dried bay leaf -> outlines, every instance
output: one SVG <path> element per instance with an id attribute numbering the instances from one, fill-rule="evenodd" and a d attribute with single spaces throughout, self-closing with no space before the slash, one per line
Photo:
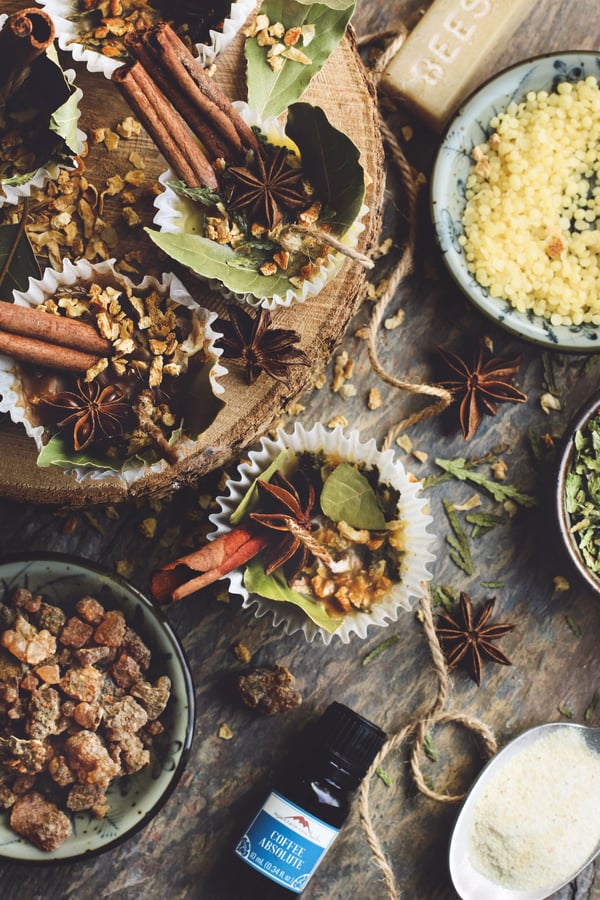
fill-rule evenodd
<path id="1" fill-rule="evenodd" d="M 372 488 L 365 476 L 349 463 L 340 463 L 326 479 L 321 492 L 320 503 L 323 513 L 335 522 L 344 521 L 355 529 L 385 530 L 386 526 L 385 518 Z"/>
<path id="2" fill-rule="evenodd" d="M 359 161 L 360 151 L 347 135 L 332 125 L 321 108 L 300 101 L 289 108 L 286 133 L 299 148 L 304 171 L 315 188 L 316 195 L 327 207 L 331 223 L 337 234 L 345 233 L 359 215 L 364 198 L 365 188 L 364 171 Z"/>
<path id="3" fill-rule="evenodd" d="M 267 47 L 260 46 L 255 37 L 246 38 L 245 47 L 247 66 L 248 104 L 263 119 L 280 114 L 301 97 L 312 79 L 322 68 L 342 39 L 355 7 L 354 0 L 327 0 L 323 3 L 304 3 L 299 0 L 263 0 L 259 13 L 267 15 L 271 23 L 282 23 L 286 29 L 311 24 L 315 26 L 314 36 L 305 51 L 311 61 L 308 65 L 287 60 L 278 72 L 273 71 L 267 60 Z M 301 41 L 298 46 L 304 51 Z"/>
<path id="4" fill-rule="evenodd" d="M 244 585 L 249 591 L 269 600 L 289 602 L 298 607 L 319 627 L 330 633 L 334 633 L 343 621 L 340 617 L 331 617 L 321 606 L 299 592 L 289 588 L 282 572 L 277 570 L 270 576 L 265 575 L 263 566 L 259 557 L 247 565 L 244 571 Z"/>

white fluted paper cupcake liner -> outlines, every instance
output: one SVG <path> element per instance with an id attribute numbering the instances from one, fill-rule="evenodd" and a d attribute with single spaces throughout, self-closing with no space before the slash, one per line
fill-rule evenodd
<path id="1" fill-rule="evenodd" d="M 243 570 L 236 570 L 225 577 L 229 582 L 231 592 L 241 595 L 243 608 L 253 608 L 257 617 L 272 614 L 273 626 L 282 626 L 286 634 L 302 633 L 309 642 L 320 636 L 326 645 L 336 638 L 346 644 L 354 634 L 364 640 L 369 628 L 384 627 L 397 620 L 401 610 L 411 610 L 411 599 L 420 596 L 422 583 L 430 580 L 432 576 L 427 565 L 436 559 L 430 550 L 435 537 L 426 528 L 433 521 L 427 510 L 427 501 L 420 495 L 421 483 L 409 475 L 391 450 L 379 451 L 373 438 L 363 443 L 357 431 L 343 432 L 339 426 L 331 430 L 318 423 L 308 430 L 297 422 L 292 433 L 279 429 L 275 438 L 263 437 L 258 448 L 249 452 L 248 461 L 239 465 L 236 478 L 227 482 L 228 493 L 216 499 L 221 509 L 209 517 L 216 529 L 207 536 L 212 540 L 231 529 L 230 518 L 253 481 L 272 461 L 283 448 L 295 453 L 308 452 L 317 454 L 322 451 L 336 459 L 359 463 L 367 469 L 377 468 L 382 483 L 387 484 L 400 492 L 396 517 L 404 523 L 404 542 L 400 581 L 394 584 L 386 596 L 377 601 L 370 612 L 356 611 L 345 615 L 339 628 L 333 634 L 323 630 L 305 616 L 299 608 L 290 603 L 268 600 L 248 592 L 243 582 Z"/>
<path id="2" fill-rule="evenodd" d="M 268 297 L 258 298 L 248 293 L 238 293 L 228 290 L 220 281 L 208 279 L 211 288 L 219 291 L 227 297 L 231 297 L 254 307 L 262 307 L 271 311 L 279 307 L 289 307 L 296 303 L 305 302 L 309 297 L 317 295 L 337 274 L 346 260 L 345 255 L 337 250 L 328 254 L 324 263 L 309 279 L 305 279 L 299 288 L 290 286 L 283 295 L 275 293 Z M 168 169 L 157 179 L 166 188 L 153 200 L 156 211 L 153 221 L 160 231 L 167 233 L 201 234 L 201 209 L 194 202 L 175 193 L 167 184 L 176 179 L 174 173 Z M 257 114 L 243 101 L 234 101 L 233 105 L 250 127 L 258 127 L 274 144 L 287 141 L 282 123 L 275 116 L 261 121 Z M 369 211 L 368 205 L 363 204 L 357 217 L 345 234 L 339 238 L 341 243 L 351 249 L 356 248 L 360 237 L 365 228 L 364 221 Z M 202 278 L 196 271 L 192 273 Z"/>
<path id="3" fill-rule="evenodd" d="M 7 180 L 1 179 L 2 191 L 0 195 L 0 208 L 6 205 L 16 205 L 23 199 L 29 197 L 34 188 L 43 188 L 46 183 L 55 179 L 61 169 L 72 169 L 76 167 L 76 163 L 49 163 L 37 169 L 28 180 L 17 184 L 12 184 Z M 78 119 L 80 115 L 80 105 L 83 93 L 79 87 L 74 85 L 76 74 L 74 70 L 70 69 L 63 72 L 64 76 L 69 84 L 73 87 L 76 98 Z M 77 145 L 76 151 L 79 155 L 83 150 L 87 137 L 86 133 L 77 128 Z M 0 31 L 8 18 L 6 14 L 0 14 Z"/>
<path id="4" fill-rule="evenodd" d="M 109 80 L 116 68 L 122 65 L 123 61 L 109 57 L 99 52 L 86 47 L 77 40 L 80 35 L 79 25 L 75 18 L 78 8 L 77 0 L 40 0 L 40 4 L 53 19 L 56 28 L 59 47 L 72 55 L 73 59 L 84 64 L 90 72 L 100 72 Z M 237 0 L 232 4 L 229 16 L 224 20 L 222 32 L 210 30 L 210 42 L 195 44 L 199 60 L 203 66 L 211 65 L 226 48 L 245 23 L 256 6 L 256 0 Z"/>
<path id="5" fill-rule="evenodd" d="M 194 312 L 203 328 L 207 343 L 207 351 L 217 360 L 210 373 L 211 387 L 216 396 L 223 394 L 224 388 L 219 379 L 227 374 L 227 370 L 218 360 L 223 351 L 214 345 L 220 336 L 211 326 L 218 314 L 202 307 L 193 299 L 179 279 L 172 273 L 164 273 L 159 280 L 152 276 L 146 276 L 137 284 L 116 271 L 114 259 L 93 264 L 83 259 L 73 262 L 65 258 L 61 272 L 50 267 L 45 270 L 41 279 L 30 279 L 27 291 L 13 291 L 14 304 L 31 307 L 38 306 L 51 297 L 62 287 L 71 287 L 77 284 L 87 285 L 97 282 L 107 285 L 121 286 L 126 285 L 143 294 L 153 288 L 162 296 L 169 296 L 178 303 Z M 44 427 L 37 425 L 32 421 L 15 361 L 10 357 L 0 354 L 0 413 L 7 413 L 12 421 L 23 426 L 28 436 L 34 440 L 39 452 L 43 446 Z M 142 463 L 134 464 L 121 472 L 95 469 L 81 466 L 65 470 L 80 482 L 86 479 L 99 480 L 118 477 L 128 486 L 143 476 L 163 471 L 169 465 L 164 459 L 150 465 Z M 195 442 L 185 437 L 179 441 L 178 446 L 183 455 L 194 450 Z"/>

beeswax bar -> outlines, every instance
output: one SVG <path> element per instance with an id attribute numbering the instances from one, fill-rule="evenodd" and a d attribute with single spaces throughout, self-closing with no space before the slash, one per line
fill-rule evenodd
<path id="1" fill-rule="evenodd" d="M 399 96 L 436 131 L 441 131 L 460 104 L 480 82 L 482 72 L 491 58 L 495 57 L 529 11 L 535 6 L 536 0 L 434 0 L 431 6 L 408 37 L 383 74 L 382 87 L 389 92 Z"/>

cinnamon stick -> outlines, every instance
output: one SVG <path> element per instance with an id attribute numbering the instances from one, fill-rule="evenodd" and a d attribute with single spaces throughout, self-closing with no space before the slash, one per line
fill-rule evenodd
<path id="1" fill-rule="evenodd" d="M 258 153 L 260 149 L 260 143 L 256 135 L 239 114 L 228 97 L 206 73 L 199 62 L 167 23 L 161 23 L 146 32 L 144 41 L 153 53 L 157 64 L 165 73 L 168 80 L 177 86 L 177 91 L 182 93 L 203 115 L 209 117 L 213 126 L 236 154 L 240 155 L 248 150 Z"/>
<path id="2" fill-rule="evenodd" d="M 50 16 L 43 10 L 35 8 L 25 8 L 9 16 L 0 32 L 0 98 L 4 106 L 10 95 L 16 91 L 26 79 L 35 60 L 44 53 L 54 40 L 55 34 L 55 26 Z"/>
<path id="3" fill-rule="evenodd" d="M 218 182 L 214 170 L 180 115 L 168 101 L 140 62 L 136 61 L 131 64 L 117 68 L 112 75 L 112 79 L 117 82 L 127 100 L 177 176 L 190 187 L 206 186 L 214 190 L 218 190 Z"/>
<path id="4" fill-rule="evenodd" d="M 0 300 L 0 329 L 11 333 L 41 340 L 45 342 L 75 349 L 101 357 L 112 353 L 112 343 L 101 336 L 92 324 L 50 313 L 38 308 L 25 307 Z"/>
<path id="5" fill-rule="evenodd" d="M 49 343 L 33 338 L 0 330 L 0 353 L 7 355 L 16 360 L 62 371 L 84 372 L 98 362 L 100 357 L 80 350 Z"/>
<path id="6" fill-rule="evenodd" d="M 211 584 L 215 581 L 256 556 L 268 543 L 267 535 L 259 535 L 241 525 L 193 552 L 161 567 L 152 574 L 150 582 L 150 591 L 154 600 L 159 603 L 179 600 Z M 193 573 L 200 573 L 193 577 Z"/>
<path id="7" fill-rule="evenodd" d="M 211 124 L 210 119 L 197 108 L 168 76 L 157 62 L 156 55 L 148 41 L 146 32 L 138 31 L 132 31 L 124 36 L 123 40 L 126 47 L 131 54 L 151 75 L 156 84 L 177 110 L 193 133 L 199 138 L 205 149 L 208 159 L 213 161 L 219 158 L 227 159 L 228 151 L 227 144 L 221 138 Z"/>

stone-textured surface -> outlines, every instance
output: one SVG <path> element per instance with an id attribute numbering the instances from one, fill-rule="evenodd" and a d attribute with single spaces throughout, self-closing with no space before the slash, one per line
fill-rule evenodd
<path id="1" fill-rule="evenodd" d="M 46 870 L 0 865 L 0 890 L 5 897 L 91 900 L 97 896 L 152 900 L 166 896 L 194 900 L 250 900 L 269 897 L 269 889 L 242 888 L 231 865 L 231 847 L 288 752 L 297 746 L 302 729 L 334 699 L 350 705 L 392 733 L 428 704 L 436 684 L 421 627 L 415 614 L 403 613 L 395 625 L 347 645 L 308 645 L 299 637 L 287 637 L 239 608 L 239 600 L 208 591 L 167 612 L 188 653 L 197 685 L 197 728 L 190 761 L 179 788 L 150 826 L 128 843 L 95 860 Z M 552 355 L 562 409 L 546 415 L 538 401 L 544 389 L 542 352 L 486 323 L 458 294 L 441 268 L 428 224 L 424 191 L 416 270 L 390 304 L 390 316 L 401 306 L 407 314 L 403 326 L 380 334 L 380 354 L 387 368 L 404 379 L 432 379 L 434 350 L 439 343 L 456 350 L 488 335 L 498 354 L 523 357 L 518 383 L 529 395 L 528 404 L 502 406 L 496 419 L 486 419 L 476 438 L 467 445 L 439 419 L 425 421 L 408 432 L 415 448 L 429 454 L 424 464 L 397 448 L 402 461 L 417 477 L 436 473 L 435 457 L 479 457 L 500 446 L 510 482 L 540 498 L 538 508 L 520 511 L 505 523 L 472 543 L 476 572 L 467 577 L 449 558 L 442 498 L 464 504 L 476 490 L 466 485 L 447 481 L 428 491 L 436 534 L 434 584 L 469 592 L 476 603 L 493 594 L 497 597 L 496 619 L 514 621 L 518 627 L 501 642 L 514 667 L 488 666 L 479 689 L 460 672 L 453 677 L 448 708 L 480 717 L 495 731 L 500 745 L 533 724 L 560 719 L 559 707 L 570 709 L 579 723 L 600 682 L 597 654 L 600 599 L 578 583 L 555 544 L 556 531 L 550 509 L 553 485 L 552 453 L 540 467 L 532 457 L 528 433 L 560 435 L 573 411 L 597 388 L 598 362 L 579 356 Z M 125 560 L 133 584 L 146 589 L 150 568 L 195 546 L 207 527 L 202 498 L 217 490 L 218 472 L 155 506 L 146 501 L 113 509 L 59 510 L 4 501 L 0 506 L 0 549 L 3 553 L 47 549 L 80 554 L 112 567 Z M 450 900 L 454 895 L 446 871 L 447 842 L 456 809 L 419 796 L 410 780 L 403 750 L 384 763 L 395 783 L 389 788 L 376 778 L 371 787 L 374 824 L 395 871 L 401 895 L 412 900 Z M 365 302 L 350 325 L 342 345 L 355 360 L 356 397 L 345 400 L 330 391 L 331 363 L 325 388 L 302 396 L 304 424 L 342 415 L 366 437 L 382 439 L 387 427 L 423 402 L 383 386 L 370 369 L 365 346 L 354 333 L 367 320 L 370 304 Z M 567 47 L 594 48 L 600 39 L 594 0 L 542 1 L 495 67 L 538 53 Z M 309 900 L 387 896 L 355 812 L 304 895 Z M 253 652 L 252 664 L 284 663 L 296 677 L 304 698 L 303 706 L 281 717 L 264 720 L 240 705 L 231 689 L 234 676 L 245 669 L 231 649 L 240 640 Z M 447 727 L 432 734 L 438 761 L 423 760 L 424 773 L 439 790 L 463 790 L 483 764 L 478 746 L 464 730 Z M 420 5 L 411 1 L 360 0 L 354 22 L 360 35 L 398 24 Z M 417 125 L 408 151 L 416 167 L 428 172 L 436 141 Z M 557 897 L 600 898 L 599 878 L 589 869 L 576 883 Z M 387 219 L 402 235 L 401 202 L 389 186 Z M 365 668 L 361 659 L 391 633 L 401 640 Z M 366 407 L 369 388 L 380 387 L 385 405 L 373 412 Z M 156 517 L 155 537 L 143 537 L 141 522 Z M 553 579 L 560 575 L 570 580 L 569 590 L 556 594 Z M 217 737 L 219 725 L 227 722 L 234 735 L 228 742 Z M 497 505 L 482 495 L 482 510 L 498 511 Z M 392 127 L 405 121 L 385 107 Z M 589 723 L 600 726 L 600 708 Z M 492 590 L 481 582 L 501 583 Z"/>

